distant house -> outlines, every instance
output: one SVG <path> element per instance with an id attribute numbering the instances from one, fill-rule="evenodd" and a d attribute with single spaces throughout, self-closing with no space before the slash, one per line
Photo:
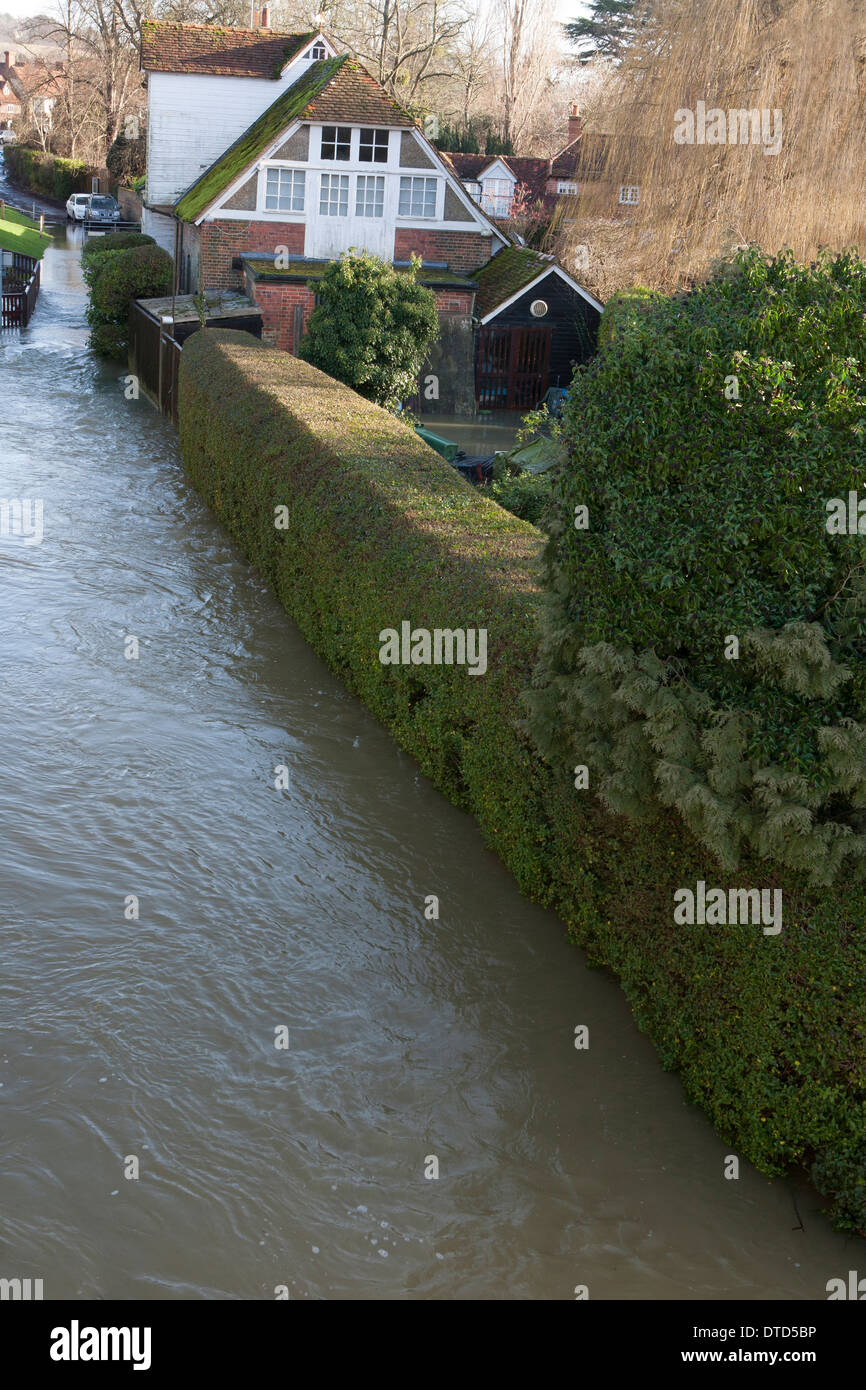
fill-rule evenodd
<path id="1" fill-rule="evenodd" d="M 264 339 L 289 352 L 296 351 L 315 303 L 317 283 L 329 263 L 351 249 L 365 249 L 401 268 L 420 256 L 419 280 L 434 292 L 442 331 L 428 367 L 440 384 L 440 393 L 428 408 L 472 413 L 476 399 L 474 308 L 479 272 L 511 246 L 508 236 L 465 188 L 448 158 L 432 147 L 411 115 L 398 106 L 359 63 L 344 55 L 324 33 L 278 34 L 267 28 L 244 30 L 148 21 L 142 24 L 141 65 L 148 78 L 148 133 L 143 228 L 174 257 L 178 293 L 243 288 L 261 310 Z M 539 368 L 534 390 L 548 383 Z"/>
<path id="2" fill-rule="evenodd" d="M 12 129 L 12 123 L 20 118 L 23 108 L 20 98 L 12 84 L 12 78 L 14 71 L 12 60 L 13 54 L 7 50 L 4 55 L 4 61 L 0 66 L 0 129 Z"/>
<path id="3" fill-rule="evenodd" d="M 22 117 L 30 123 L 44 130 L 50 129 L 53 123 L 53 114 L 56 103 L 63 94 L 65 78 L 65 70 L 63 64 L 50 65 L 41 60 L 25 63 L 13 63 L 12 51 L 5 51 L 3 63 L 0 67 L 0 107 L 6 99 L 2 94 L 7 88 L 11 95 L 10 104 L 17 104 L 17 110 L 10 113 L 0 110 L 0 125 L 4 119 L 11 126 L 12 120 Z"/>
<path id="4" fill-rule="evenodd" d="M 603 154 L 604 137 L 583 132 L 578 106 L 573 105 L 569 116 L 567 144 L 556 154 L 547 159 L 537 157 L 448 153 L 446 158 L 470 195 L 492 217 L 503 219 L 513 218 L 534 207 L 549 217 L 560 198 L 577 195 L 587 182 L 599 176 Z"/>

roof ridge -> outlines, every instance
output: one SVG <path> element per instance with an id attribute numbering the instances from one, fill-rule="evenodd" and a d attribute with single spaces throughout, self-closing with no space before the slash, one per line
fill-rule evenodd
<path id="1" fill-rule="evenodd" d="M 322 31 L 310 29 L 288 31 L 276 30 L 269 27 L 251 29 L 228 25 L 210 25 L 192 22 L 167 20 L 146 19 L 141 20 L 142 30 L 145 26 L 188 30 L 192 29 L 231 34 L 260 35 L 265 34 L 275 38 L 287 37 L 294 38 L 317 33 Z"/>

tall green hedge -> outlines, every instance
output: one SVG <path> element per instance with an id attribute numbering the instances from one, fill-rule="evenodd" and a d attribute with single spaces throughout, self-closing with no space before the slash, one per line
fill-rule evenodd
<path id="1" fill-rule="evenodd" d="M 129 316 L 134 299 L 153 298 L 168 294 L 172 287 L 173 265 L 170 255 L 146 237 L 144 245 L 139 242 L 125 249 L 103 250 L 98 258 L 91 257 L 84 272 L 89 284 L 90 302 L 87 311 L 87 318 L 92 330 L 90 344 L 101 356 L 120 359 L 127 353 Z"/>
<path id="2" fill-rule="evenodd" d="M 651 1037 L 666 1067 L 680 1070 L 687 1095 L 705 1109 L 730 1145 L 768 1174 L 804 1162 L 821 1191 L 833 1193 L 840 1226 L 866 1228 L 866 1059 L 863 1047 L 863 988 L 866 971 L 866 895 L 857 887 L 834 901 L 796 887 L 784 893 L 784 932 L 771 938 L 754 927 L 686 928 L 673 922 L 673 892 L 682 885 L 727 882 L 670 815 L 648 830 L 613 818 L 593 799 L 573 788 L 570 769 L 540 759 L 520 729 L 519 701 L 535 663 L 541 595 L 534 573 L 542 542 L 539 532 L 478 494 L 398 420 L 302 362 L 237 332 L 203 330 L 185 343 L 180 366 L 180 433 L 189 476 L 253 564 L 265 576 L 312 646 L 395 737 L 446 796 L 472 814 L 525 893 L 557 911 L 592 962 L 618 974 L 640 1027 Z M 381 665 L 379 633 L 408 619 L 414 627 L 487 628 L 489 670 L 475 678 L 459 667 Z"/>
<path id="3" fill-rule="evenodd" d="M 74 192 L 86 192 L 90 190 L 91 179 L 95 171 L 80 161 L 74 161 L 51 154 L 36 148 L 15 144 L 4 146 L 4 158 L 7 170 L 13 181 L 28 189 L 54 199 L 64 201 Z"/>
<path id="4" fill-rule="evenodd" d="M 156 245 L 154 238 L 146 234 L 130 232 L 119 232 L 91 238 L 82 245 L 81 256 L 83 278 L 91 290 L 102 271 L 116 253 L 139 246 Z"/>

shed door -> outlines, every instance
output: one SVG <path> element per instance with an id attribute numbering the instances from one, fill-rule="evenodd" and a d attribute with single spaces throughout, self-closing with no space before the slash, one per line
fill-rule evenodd
<path id="1" fill-rule="evenodd" d="M 552 330 L 550 326 L 534 326 L 526 327 L 487 325 L 480 328 L 476 365 L 476 393 L 478 409 L 528 410 L 540 403 L 547 391 Z"/>

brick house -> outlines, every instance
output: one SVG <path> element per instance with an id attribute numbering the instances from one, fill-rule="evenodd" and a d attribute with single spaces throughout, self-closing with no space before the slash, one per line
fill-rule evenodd
<path id="1" fill-rule="evenodd" d="M 12 60 L 13 54 L 7 50 L 4 55 L 4 60 L 0 65 L 0 129 L 11 129 L 13 122 L 18 120 L 22 116 L 23 109 L 17 81 L 13 84 L 15 77 L 15 67 Z"/>
<path id="2" fill-rule="evenodd" d="M 583 131 L 583 122 L 577 105 L 572 105 L 568 120 L 568 137 L 566 145 L 551 158 L 506 155 L 489 156 L 480 154 L 449 153 L 444 156 L 471 196 L 493 217 L 507 219 L 515 215 L 518 207 L 536 207 L 549 218 L 561 197 L 577 196 L 587 183 L 598 179 L 603 161 L 605 137 Z"/>
<path id="3" fill-rule="evenodd" d="M 261 310 L 265 340 L 294 353 L 315 304 L 316 283 L 329 263 L 351 249 L 364 249 L 400 267 L 420 256 L 419 280 L 434 292 L 442 331 L 427 368 L 444 384 L 435 408 L 471 414 L 475 407 L 475 275 L 510 245 L 508 237 L 467 191 L 448 159 L 428 141 L 416 123 L 356 61 L 344 55 L 324 33 L 278 34 L 267 28 L 244 30 L 150 21 L 142 24 L 141 65 L 148 78 L 147 172 L 142 225 L 175 259 L 177 293 L 243 289 Z"/>

